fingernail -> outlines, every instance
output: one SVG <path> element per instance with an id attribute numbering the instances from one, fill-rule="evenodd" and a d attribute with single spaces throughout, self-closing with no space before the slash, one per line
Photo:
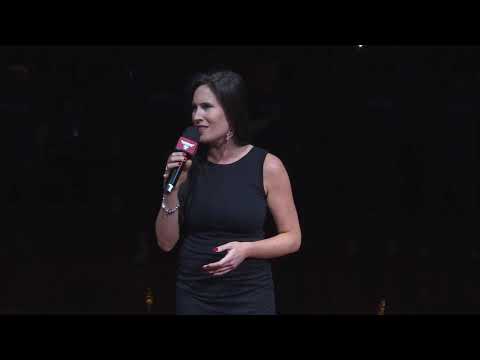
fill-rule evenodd
<path id="1" fill-rule="evenodd" d="M 213 252 L 218 252 L 218 247 L 214 247 L 216 248 L 213 248 Z"/>

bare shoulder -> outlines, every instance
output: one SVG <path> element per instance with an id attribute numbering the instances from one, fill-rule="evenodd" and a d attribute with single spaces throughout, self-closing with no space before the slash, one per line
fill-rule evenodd
<path id="1" fill-rule="evenodd" d="M 275 155 L 268 153 L 265 158 L 263 166 L 263 173 L 265 193 L 268 194 L 271 189 L 281 184 L 289 183 L 289 180 L 286 168 L 280 158 Z"/>
<path id="2" fill-rule="evenodd" d="M 286 170 L 283 163 L 279 157 L 270 153 L 267 153 L 264 163 L 264 174 L 267 175 L 273 176 L 281 174 L 286 172 Z"/>

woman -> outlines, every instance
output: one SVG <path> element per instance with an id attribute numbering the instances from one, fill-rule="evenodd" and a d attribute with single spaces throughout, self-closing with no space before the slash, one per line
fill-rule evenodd
<path id="1" fill-rule="evenodd" d="M 164 177 L 168 178 L 170 171 L 186 161 L 176 186 L 172 192 L 164 195 L 162 205 L 156 220 L 156 233 L 158 244 L 163 251 L 171 251 L 181 238 L 176 288 L 176 314 L 276 314 L 275 301 L 270 259 L 286 255 L 298 251 L 301 243 L 301 232 L 288 174 L 280 158 L 248 143 L 248 115 L 246 86 L 241 76 L 229 70 L 197 75 L 192 84 L 192 119 L 200 134 L 200 150 L 193 162 L 180 152 L 174 152 L 169 156 Z M 264 239 L 263 227 L 268 210 L 271 214 L 278 230 L 277 235 Z"/>

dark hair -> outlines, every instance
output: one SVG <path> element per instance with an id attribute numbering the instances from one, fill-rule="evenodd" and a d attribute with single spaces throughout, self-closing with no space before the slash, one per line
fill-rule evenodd
<path id="1" fill-rule="evenodd" d="M 192 79 L 189 90 L 190 99 L 192 99 L 195 91 L 199 86 L 206 85 L 214 94 L 223 108 L 229 123 L 233 130 L 234 134 L 233 139 L 237 145 L 247 145 L 251 140 L 249 117 L 248 98 L 248 94 L 246 85 L 243 79 L 239 74 L 229 70 L 214 70 L 208 72 L 196 74 Z"/>

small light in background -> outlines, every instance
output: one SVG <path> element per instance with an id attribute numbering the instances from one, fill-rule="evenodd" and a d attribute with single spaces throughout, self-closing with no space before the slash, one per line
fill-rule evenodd
<path id="1" fill-rule="evenodd" d="M 365 46 L 361 44 L 360 44 L 356 46 L 359 48 L 363 48 Z"/>

